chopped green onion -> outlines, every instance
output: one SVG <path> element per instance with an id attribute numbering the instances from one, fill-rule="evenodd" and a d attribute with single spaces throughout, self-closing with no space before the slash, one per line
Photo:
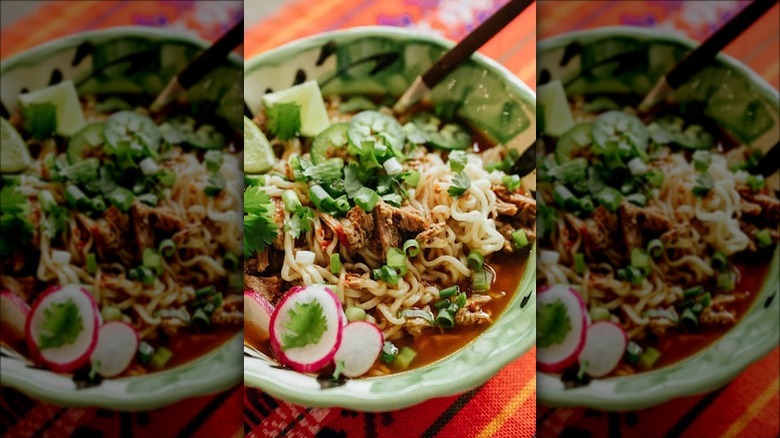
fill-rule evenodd
<path id="1" fill-rule="evenodd" d="M 467 163 L 467 156 L 465 151 L 456 150 L 451 152 L 448 157 L 449 165 L 452 171 L 456 173 L 462 171 L 465 167 Z"/>
<path id="2" fill-rule="evenodd" d="M 477 291 L 487 291 L 489 288 L 492 280 L 492 276 L 488 271 L 483 269 L 472 274 L 472 290 Z"/>
<path id="3" fill-rule="evenodd" d="M 169 169 L 163 169 L 155 175 L 155 179 L 164 187 L 170 188 L 175 184 L 176 180 L 176 173 Z"/>
<path id="4" fill-rule="evenodd" d="M 121 211 L 124 212 L 128 211 L 135 197 L 135 195 L 129 190 L 122 187 L 118 187 L 108 195 L 108 199 L 111 204 Z"/>
<path id="5" fill-rule="evenodd" d="M 765 184 L 765 180 L 763 175 L 755 175 L 749 174 L 746 180 L 747 184 L 753 192 L 759 191 L 763 188 Z"/>
<path id="6" fill-rule="evenodd" d="M 320 185 L 312 185 L 309 189 L 309 195 L 310 199 L 317 209 L 321 211 L 328 212 L 333 212 L 336 206 L 335 201 Z"/>
<path id="7" fill-rule="evenodd" d="M 390 248 L 387 253 L 387 266 L 395 268 L 402 268 L 406 266 L 406 258 L 405 253 L 401 250 L 397 248 Z"/>
<path id="8" fill-rule="evenodd" d="M 367 213 L 372 211 L 375 207 L 379 200 L 379 195 L 373 190 L 367 187 L 361 187 L 357 192 L 354 197 L 354 201 L 356 205 L 360 207 L 363 211 Z"/>
<path id="9" fill-rule="evenodd" d="M 457 305 L 460 309 L 466 305 L 467 301 L 467 297 L 465 293 L 466 292 L 462 292 L 457 295 L 453 301 L 453 303 Z"/>
<path id="10" fill-rule="evenodd" d="M 709 292 L 705 293 L 698 299 L 700 305 L 704 307 L 708 307 L 711 303 L 711 296 Z"/>
<path id="11" fill-rule="evenodd" d="M 458 285 L 455 285 L 450 287 L 443 289 L 439 291 L 439 297 L 442 298 L 448 298 L 460 292 L 460 289 Z"/>
<path id="12" fill-rule="evenodd" d="M 644 175 L 644 177 L 647 182 L 651 187 L 656 188 L 660 187 L 663 183 L 664 179 L 664 173 L 659 170 L 652 170 Z"/>
<path id="13" fill-rule="evenodd" d="M 362 321 L 366 320 L 366 314 L 365 310 L 359 307 L 350 306 L 345 310 L 345 314 L 349 322 Z"/>
<path id="14" fill-rule="evenodd" d="M 699 285 L 688 289 L 683 292 L 683 293 L 684 298 L 692 298 L 697 296 L 703 293 L 704 291 L 703 287 Z"/>
<path id="15" fill-rule="evenodd" d="M 645 195 L 641 193 L 633 193 L 627 196 L 626 195 L 626 200 L 638 206 L 643 207 L 647 204 L 647 199 Z"/>
<path id="16" fill-rule="evenodd" d="M 91 203 L 82 190 L 77 186 L 73 185 L 69 185 L 66 189 L 65 194 L 65 198 L 67 202 L 70 206 L 79 210 L 83 212 L 91 207 Z"/>
<path id="17" fill-rule="evenodd" d="M 211 321 L 209 315 L 208 316 L 209 311 L 213 311 L 213 306 L 209 303 L 203 306 L 203 308 L 199 308 L 195 310 L 192 316 L 192 321 L 196 324 L 202 327 L 206 327 L 210 325 Z M 212 307 L 207 310 L 207 306 L 211 306 Z"/>
<path id="18" fill-rule="evenodd" d="M 691 308 L 686 308 L 682 313 L 680 319 L 682 323 L 691 327 L 698 326 L 699 321 L 697 316 Z"/>
<path id="19" fill-rule="evenodd" d="M 610 187 L 605 187 L 601 192 L 596 195 L 596 197 L 600 205 L 604 206 L 607 210 L 611 212 L 615 212 L 618 208 L 622 200 L 622 194 L 615 189 Z"/>
<path id="20" fill-rule="evenodd" d="M 514 245 L 516 249 L 521 249 L 529 244 L 528 239 L 526 233 L 524 229 L 518 229 L 513 231 L 510 235 L 512 239 Z"/>
<path id="21" fill-rule="evenodd" d="M 664 250 L 663 243 L 658 239 L 653 239 L 648 243 L 647 252 L 654 258 L 658 258 L 662 256 Z"/>
<path id="22" fill-rule="evenodd" d="M 164 347 L 160 347 L 152 356 L 150 362 L 152 367 L 159 370 L 164 368 L 168 361 L 172 358 L 173 354 L 170 350 Z"/>
<path id="23" fill-rule="evenodd" d="M 408 369 L 417 354 L 412 348 L 408 347 L 403 347 L 396 357 L 394 362 L 399 368 L 404 369 Z"/>
<path id="24" fill-rule="evenodd" d="M 104 199 L 101 195 L 96 195 L 91 201 L 91 206 L 92 210 L 99 213 L 105 211 L 106 207 L 106 205 Z"/>
<path id="25" fill-rule="evenodd" d="M 562 208 L 567 211 L 571 212 L 577 210 L 579 207 L 579 203 L 577 199 L 574 195 L 565 185 L 561 184 L 556 184 L 553 191 L 553 197 L 556 203 Z"/>
<path id="26" fill-rule="evenodd" d="M 96 257 L 97 256 L 93 253 L 88 253 L 86 259 L 86 268 L 87 272 L 91 275 L 94 275 L 97 271 L 98 267 Z"/>
<path id="27" fill-rule="evenodd" d="M 38 199 L 42 209 L 44 212 L 48 213 L 58 206 L 58 205 L 52 194 L 49 190 L 41 190 L 38 194 Z"/>
<path id="28" fill-rule="evenodd" d="M 106 306 L 101 309 L 101 315 L 104 322 L 121 320 L 122 316 L 121 310 L 119 308 L 111 306 Z"/>
<path id="29" fill-rule="evenodd" d="M 589 311 L 590 316 L 593 321 L 608 321 L 611 319 L 611 315 L 609 311 L 606 307 L 598 306 L 592 306 Z"/>
<path id="30" fill-rule="evenodd" d="M 438 326 L 446 328 L 450 328 L 454 327 L 455 323 L 454 318 L 452 313 L 450 313 L 449 309 L 441 309 L 438 313 L 435 320 Z"/>
<path id="31" fill-rule="evenodd" d="M 716 289 L 720 291 L 729 291 L 733 290 L 735 285 L 734 276 L 731 271 L 725 271 L 717 273 L 716 278 Z"/>
<path id="32" fill-rule="evenodd" d="M 407 184 L 412 187 L 416 188 L 419 182 L 420 178 L 420 174 L 419 172 L 415 170 L 411 170 L 404 179 Z"/>
<path id="33" fill-rule="evenodd" d="M 647 370 L 651 369 L 661 356 L 661 352 L 652 347 L 648 347 L 641 355 L 638 362 L 641 369 Z"/>
<path id="34" fill-rule="evenodd" d="M 440 310 L 445 308 L 449 306 L 451 304 L 449 300 L 445 299 L 441 299 L 434 303 L 434 307 L 436 310 Z"/>
<path id="35" fill-rule="evenodd" d="M 638 362 L 643 352 L 642 347 L 634 341 L 630 341 L 627 346 L 625 356 L 626 362 L 630 364 L 634 364 Z"/>
<path id="36" fill-rule="evenodd" d="M 264 186 L 265 184 L 265 175 L 253 175 L 245 174 L 244 177 L 244 184 L 248 186 Z"/>
<path id="37" fill-rule="evenodd" d="M 479 251 L 473 250 L 468 255 L 467 262 L 468 266 L 472 271 L 476 271 L 481 270 L 484 262 L 484 257 Z"/>
<path id="38" fill-rule="evenodd" d="M 231 251 L 227 251 L 223 258 L 223 264 L 226 269 L 230 271 L 238 267 L 240 262 L 238 254 Z"/>
<path id="39" fill-rule="evenodd" d="M 163 262 L 162 258 L 159 253 L 155 250 L 151 248 L 144 248 L 142 258 L 143 262 L 143 266 L 150 269 L 154 271 L 155 275 L 158 276 L 162 274 L 163 268 Z"/>
<path id="40" fill-rule="evenodd" d="M 159 247 L 159 253 L 163 255 L 166 258 L 170 258 L 174 255 L 176 250 L 174 242 L 170 239 L 165 239 L 160 243 Z M 227 259 L 227 253 L 226 256 Z"/>
<path id="41" fill-rule="evenodd" d="M 398 355 L 399 351 L 397 347 L 393 343 L 389 341 L 385 341 L 383 345 L 382 352 L 381 356 L 383 361 L 387 363 L 393 363 Z"/>
<path id="42" fill-rule="evenodd" d="M 763 229 L 755 233 L 755 237 L 758 244 L 759 248 L 763 249 L 766 248 L 771 247 L 773 242 L 770 234 L 769 229 Z"/>
<path id="43" fill-rule="evenodd" d="M 399 280 L 398 272 L 394 268 L 385 265 L 381 268 L 372 270 L 374 278 L 383 281 L 388 284 L 393 285 L 397 285 Z"/>
<path id="44" fill-rule="evenodd" d="M 342 265 L 340 259 L 340 255 L 337 253 L 333 253 L 330 257 L 330 269 L 332 274 L 337 275 L 340 273 Z"/>
<path id="45" fill-rule="evenodd" d="M 504 175 L 502 178 L 502 182 L 509 192 L 515 192 L 521 185 L 521 180 L 519 175 Z"/>
<path id="46" fill-rule="evenodd" d="M 706 172 L 699 175 L 696 179 L 696 185 L 693 189 L 692 192 L 695 196 L 700 197 L 705 197 L 711 191 L 714 186 L 714 180 L 710 173 Z"/>
<path id="47" fill-rule="evenodd" d="M 650 259 L 647 252 L 643 249 L 639 248 L 633 248 L 631 252 L 631 266 L 641 271 L 645 274 L 649 273 L 650 269 Z"/>
<path id="48" fill-rule="evenodd" d="M 414 239 L 409 239 L 404 243 L 403 247 L 403 251 L 410 257 L 415 257 L 419 254 L 420 250 L 420 246 L 418 242 Z"/>
<path id="49" fill-rule="evenodd" d="M 223 155 L 221 151 L 217 150 L 210 150 L 205 153 L 204 157 L 204 161 L 206 168 L 210 172 L 217 172 L 222 167 L 223 161 Z"/>
<path id="50" fill-rule="evenodd" d="M 721 251 L 716 251 L 713 255 L 712 260 L 712 264 L 715 269 L 719 271 L 723 271 L 728 265 L 728 258 L 726 254 Z"/>
<path id="51" fill-rule="evenodd" d="M 212 285 L 213 286 L 207 286 L 199 289 L 195 291 L 195 297 L 199 299 L 201 298 L 205 298 L 215 293 L 216 291 L 216 287 Z"/>
<path id="52" fill-rule="evenodd" d="M 350 210 L 350 206 L 349 201 L 347 195 L 343 195 L 335 199 L 335 203 L 336 209 L 339 213 L 344 214 L 345 214 Z"/>
<path id="53" fill-rule="evenodd" d="M 588 213 L 592 212 L 595 208 L 595 206 L 592 199 L 590 195 L 586 195 L 579 200 L 579 207 L 584 213 Z"/>
<path id="54" fill-rule="evenodd" d="M 693 153 L 692 160 L 694 169 L 698 172 L 702 173 L 707 171 L 711 163 L 712 158 L 710 152 L 705 150 L 698 150 Z"/>
<path id="55" fill-rule="evenodd" d="M 241 291 L 244 286 L 244 280 L 242 272 L 230 272 L 228 275 L 228 289 L 231 291 Z"/>
<path id="56" fill-rule="evenodd" d="M 286 211 L 293 213 L 297 211 L 302 205 L 295 191 L 291 190 L 286 190 L 282 196 L 282 200 Z"/>
<path id="57" fill-rule="evenodd" d="M 576 273 L 581 275 L 585 272 L 586 266 L 585 258 L 584 254 L 580 253 L 577 253 L 574 257 L 574 269 Z"/>
<path id="58" fill-rule="evenodd" d="M 146 341 L 141 341 L 138 347 L 138 359 L 140 363 L 145 364 L 150 362 L 155 352 L 154 348 Z"/>

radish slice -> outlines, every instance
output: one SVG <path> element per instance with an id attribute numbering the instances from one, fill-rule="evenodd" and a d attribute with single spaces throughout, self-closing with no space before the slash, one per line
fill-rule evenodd
<path id="1" fill-rule="evenodd" d="M 63 372 L 73 371 L 86 364 L 97 343 L 99 326 L 97 306 L 92 295 L 79 285 L 68 285 L 50 289 L 39 296 L 32 306 L 25 328 L 27 345 L 34 359 L 54 371 Z M 69 331 L 73 331 L 72 336 L 67 336 L 58 340 L 63 345 L 51 346 L 44 345 L 47 341 Z M 58 315 L 60 320 L 71 322 L 66 324 L 55 324 L 49 315 Z M 74 329 L 74 321 L 81 324 L 79 329 Z M 69 316 L 62 319 L 62 314 L 66 309 Z"/>
<path id="2" fill-rule="evenodd" d="M 2 326 L 3 338 L 12 343 L 16 343 L 25 339 L 25 322 L 30 309 L 29 305 L 19 296 L 10 291 L 2 291 L 0 294 L 0 328 Z"/>
<path id="3" fill-rule="evenodd" d="M 299 372 L 316 372 L 328 365 L 332 360 L 341 343 L 343 330 L 343 312 L 341 304 L 335 293 L 328 287 L 321 285 L 312 285 L 304 287 L 295 287 L 290 289 L 276 308 L 272 316 L 270 324 L 270 338 L 272 348 L 276 356 L 282 363 Z M 291 347 L 284 345 L 290 341 L 307 337 L 311 333 L 297 333 L 290 328 L 300 322 L 300 318 L 293 318 L 294 313 L 300 315 L 317 305 L 321 311 L 316 312 L 324 318 L 324 329 L 319 336 L 312 336 L 307 342 Z"/>
<path id="4" fill-rule="evenodd" d="M 137 351 L 139 343 L 139 337 L 137 331 L 130 325 L 121 321 L 113 321 L 107 323 L 100 327 L 97 344 L 91 355 L 90 359 L 93 365 L 97 364 L 97 373 L 105 377 L 113 377 L 118 375 L 125 371 L 132 361 Z"/>
<path id="5" fill-rule="evenodd" d="M 353 378 L 362 376 L 369 371 L 376 361 L 383 348 L 384 341 L 384 337 L 381 331 L 373 324 L 363 321 L 351 322 L 344 328 L 341 345 L 335 355 L 333 360 L 337 364 L 342 361 L 343 365 L 342 374 L 347 377 Z"/>
<path id="6" fill-rule="evenodd" d="M 244 323 L 245 337 L 254 341 L 266 342 L 269 338 L 270 326 L 271 317 L 274 311 L 273 305 L 263 296 L 257 292 L 252 290 L 246 290 L 244 293 L 244 308 L 245 314 Z"/>
<path id="7" fill-rule="evenodd" d="M 627 335 L 623 328 L 614 323 L 605 321 L 595 323 L 588 328 L 586 340 L 584 347 L 579 355 L 579 362 L 587 374 L 593 377 L 601 377 L 606 375 L 613 371 L 617 366 L 624 354 L 626 349 L 628 340 Z"/>
<path id="8" fill-rule="evenodd" d="M 585 344 L 586 324 L 586 314 L 585 305 L 579 293 L 567 285 L 556 285 L 538 294 L 537 303 L 537 309 L 543 305 L 548 304 L 562 303 L 565 308 L 571 327 L 560 343 L 538 348 L 537 354 L 538 370 L 545 372 L 560 372 L 577 362 L 578 357 Z"/>

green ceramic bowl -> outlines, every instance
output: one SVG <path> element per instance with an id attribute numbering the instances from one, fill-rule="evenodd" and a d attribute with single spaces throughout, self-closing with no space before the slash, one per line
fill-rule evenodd
<path id="1" fill-rule="evenodd" d="M 407 372 L 384 377 L 350 380 L 343 386 L 323 389 L 314 377 L 279 368 L 274 362 L 246 355 L 244 361 L 245 384 L 262 390 L 276 397 L 305 406 L 328 407 L 336 406 L 363 411 L 384 411 L 403 408 L 434 398 L 464 392 L 485 382 L 501 368 L 527 351 L 535 341 L 535 249 L 529 258 L 517 292 L 505 312 L 478 338 L 459 351 L 433 364 Z M 324 94 L 375 93 L 399 96 L 414 79 L 436 60 L 451 43 L 404 29 L 380 27 L 366 27 L 323 34 L 297 41 L 252 58 L 246 63 L 244 80 L 245 98 L 250 109 L 258 111 L 261 96 L 270 90 L 279 90 L 308 79 L 318 79 Z M 497 63 L 477 54 L 469 63 L 461 67 L 432 91 L 433 102 L 451 101 L 458 106 L 460 116 L 503 143 L 521 140 L 531 142 L 535 137 L 535 95 L 526 85 Z"/>
<path id="2" fill-rule="evenodd" d="M 27 90 L 36 90 L 63 79 L 71 79 L 76 83 L 80 94 L 91 93 L 107 95 L 124 93 L 156 95 L 171 77 L 182 69 L 208 43 L 191 37 L 173 35 L 169 32 L 139 27 L 126 27 L 78 34 L 53 41 L 0 61 L 0 99 L 4 108 L 12 114 L 16 109 L 18 95 Z M 240 332 L 228 342 L 200 358 L 169 370 L 144 376 L 108 380 L 93 388 L 77 389 L 70 377 L 31 367 L 17 358 L 3 356 L 0 361 L 0 384 L 16 388 L 33 397 L 56 404 L 74 406 L 93 406 L 122 410 L 142 410 L 160 407 L 188 397 L 209 394 L 232 387 L 241 381 L 241 348 L 243 336 Z M 217 116 L 230 120 L 240 129 L 242 112 L 241 57 L 232 56 L 205 80 L 190 90 L 187 96 L 190 102 L 210 106 Z"/>
<path id="3" fill-rule="evenodd" d="M 769 272 L 761 289 L 750 292 L 758 295 L 749 311 L 736 326 L 708 348 L 684 360 L 658 370 L 631 376 L 595 380 L 585 387 L 565 389 L 557 376 L 537 372 L 538 402 L 558 406 L 584 406 L 608 410 L 632 410 L 652 406 L 674 398 L 711 391 L 729 382 L 748 366 L 768 353 L 780 343 L 780 297 L 776 297 L 780 288 L 780 249 L 776 249 Z M 537 58 L 540 83 L 553 79 L 559 79 L 566 84 L 568 93 L 604 94 L 609 93 L 644 95 L 683 55 L 698 44 L 684 38 L 636 28 L 614 27 L 567 34 L 539 42 L 537 49 Z M 738 139 L 764 149 L 772 146 L 780 136 L 778 91 L 743 64 L 722 54 L 700 74 L 675 93 L 677 102 L 686 104 L 714 118 Z M 768 181 L 774 189 L 778 188 L 776 176 Z M 713 87 L 705 86 L 714 77 Z"/>

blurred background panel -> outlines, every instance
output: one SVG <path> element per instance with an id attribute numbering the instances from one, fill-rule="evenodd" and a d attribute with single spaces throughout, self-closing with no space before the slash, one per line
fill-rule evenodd
<path id="1" fill-rule="evenodd" d="M 86 407 L 63 407 L 38 401 L 8 387 L 0 387 L 0 437 L 54 436 L 143 436 L 166 437 L 172 436 L 231 437 L 243 436 L 242 419 L 243 391 L 240 386 L 217 394 L 192 398 L 156 410 L 136 412 L 122 412 Z M 9 57 L 51 40 L 79 32 L 121 26 L 140 26 L 167 29 L 173 33 L 193 35 L 205 40 L 215 40 L 235 23 L 243 17 L 243 1 L 164 1 L 0 1 L 0 57 L 4 62 Z"/>

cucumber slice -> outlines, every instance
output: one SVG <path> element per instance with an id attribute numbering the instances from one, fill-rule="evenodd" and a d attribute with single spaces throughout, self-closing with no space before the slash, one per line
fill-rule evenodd
<path id="1" fill-rule="evenodd" d="M 56 133 L 62 136 L 68 137 L 74 134 L 83 128 L 86 124 L 84 116 L 75 86 L 71 80 L 67 80 L 51 86 L 18 96 L 22 107 L 26 107 L 32 104 L 50 104 L 56 106 L 56 118 L 57 122 Z"/>
<path id="2" fill-rule="evenodd" d="M 576 152 L 590 147 L 593 141 L 592 132 L 592 123 L 585 122 L 575 125 L 561 136 L 558 140 L 555 147 L 555 156 L 557 164 L 562 164 L 571 161 Z"/>
<path id="3" fill-rule="evenodd" d="M 378 144 L 384 144 L 395 150 L 402 150 L 405 142 L 405 133 L 402 127 L 394 117 L 374 111 L 364 111 L 354 116 L 349 124 L 347 132 L 349 142 L 358 150 L 362 149 L 363 141 L 372 141 Z"/>
<path id="4" fill-rule="evenodd" d="M 472 136 L 463 128 L 459 125 L 454 123 L 448 123 L 443 125 L 440 119 L 428 113 L 418 113 L 412 119 L 412 123 L 423 133 L 426 138 L 426 143 L 438 148 L 448 150 L 462 150 L 473 144 Z"/>
<path id="5" fill-rule="evenodd" d="M 67 158 L 69 163 L 72 164 L 83 160 L 86 152 L 91 149 L 96 149 L 103 145 L 104 141 L 104 123 L 99 122 L 89 124 L 77 132 L 69 141 L 67 149 Z"/>
<path id="6" fill-rule="evenodd" d="M 320 88 L 316 80 L 312 80 L 286 89 L 264 95 L 262 98 L 263 105 L 267 108 L 272 106 L 277 103 L 295 103 L 300 105 L 301 125 L 300 131 L 303 136 L 314 137 L 321 132 L 330 126 L 330 122 Z"/>
<path id="7" fill-rule="evenodd" d="M 212 125 L 208 124 L 202 124 L 196 128 L 197 122 L 194 118 L 186 116 L 179 116 L 170 120 L 169 125 L 164 128 L 160 128 L 165 140 L 172 144 L 185 143 L 196 148 L 203 149 L 220 149 L 224 147 L 226 143 L 226 137 Z"/>
<path id="8" fill-rule="evenodd" d="M 574 122 L 565 91 L 562 84 L 559 80 L 555 80 L 539 87 L 537 91 L 537 100 L 542 110 L 541 112 L 545 134 L 554 137 L 559 137 L 574 126 Z"/>
<path id="9" fill-rule="evenodd" d="M 28 168 L 32 162 L 32 158 L 26 145 L 20 134 L 14 128 L 5 118 L 0 117 L 0 173 L 15 173 L 20 172 Z"/>
<path id="10" fill-rule="evenodd" d="M 265 136 L 256 124 L 245 116 L 243 121 L 244 127 L 244 139 L 245 143 L 244 156 L 244 171 L 247 173 L 262 173 L 271 169 L 276 162 L 276 157 L 270 144 Z"/>
<path id="11" fill-rule="evenodd" d="M 642 121 L 636 117 L 620 111 L 609 111 L 600 115 L 593 124 L 593 139 L 596 145 L 596 154 L 603 154 L 610 150 L 616 144 L 620 157 L 623 158 L 634 155 L 634 151 L 641 155 L 645 154 L 647 150 L 649 139 L 649 135 L 647 129 Z"/>
<path id="12" fill-rule="evenodd" d="M 689 149 L 709 149 L 713 146 L 715 141 L 713 135 L 704 129 L 701 125 L 693 124 L 684 128 L 684 120 L 676 116 L 667 116 L 661 118 L 648 129 L 651 134 L 654 141 L 659 144 L 664 144 L 673 143 L 681 147 Z"/>
<path id="13" fill-rule="evenodd" d="M 315 137 L 311 150 L 311 158 L 314 165 L 318 164 L 333 156 L 336 149 L 344 148 L 348 142 L 348 129 L 349 123 L 339 123 L 330 126 Z"/>
<path id="14" fill-rule="evenodd" d="M 154 155 L 158 152 L 161 140 L 161 134 L 157 126 L 153 120 L 146 116 L 130 111 L 121 111 L 112 115 L 106 120 L 104 128 L 104 135 L 110 153 L 115 154 L 121 150 L 120 147 L 123 143 L 128 142 L 131 155 L 136 158 L 144 155 L 145 150 Z"/>

